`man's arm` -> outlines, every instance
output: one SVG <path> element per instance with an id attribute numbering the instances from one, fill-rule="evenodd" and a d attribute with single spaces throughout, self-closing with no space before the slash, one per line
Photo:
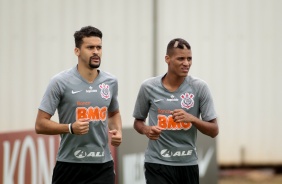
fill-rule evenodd
<path id="1" fill-rule="evenodd" d="M 207 122 L 197 118 L 195 118 L 195 120 L 191 122 L 198 130 L 204 134 L 209 136 L 213 138 L 214 138 L 218 135 L 219 131 L 218 124 L 217 125 L 217 120 L 216 118 Z"/>
<path id="2" fill-rule="evenodd" d="M 60 124 L 51 120 L 51 115 L 41 110 L 38 110 L 35 126 L 35 130 L 37 134 L 45 134 L 49 135 L 64 134 L 69 133 L 69 129 L 68 124 Z"/>
<path id="3" fill-rule="evenodd" d="M 134 124 L 134 128 L 137 132 L 141 134 L 145 134 L 149 139 L 153 140 L 157 140 L 159 137 L 163 129 L 157 126 L 148 126 L 145 124 L 145 120 L 135 119 Z"/>
<path id="4" fill-rule="evenodd" d="M 122 140 L 122 125 L 121 116 L 119 110 L 112 112 L 108 112 L 108 124 L 110 131 L 108 132 L 112 135 L 111 139 L 111 142 L 112 146 L 119 146 L 121 144 Z"/>
<path id="5" fill-rule="evenodd" d="M 64 134 L 70 133 L 69 128 L 69 123 L 65 124 L 61 124 L 51 120 L 51 115 L 41 110 L 38 110 L 38 112 L 35 125 L 35 130 L 37 134 L 45 134 L 49 135 Z M 74 134 L 80 135 L 88 133 L 89 129 L 89 119 L 81 119 L 71 124 L 73 133 Z"/>
<path id="6" fill-rule="evenodd" d="M 182 109 L 177 109 L 171 112 L 172 116 L 175 122 L 179 123 L 180 122 L 189 122 L 193 124 L 198 130 L 204 134 L 209 136 L 213 138 L 217 136 L 219 132 L 219 130 L 216 118 L 207 122 L 208 121 L 204 121 L 186 112 Z"/>

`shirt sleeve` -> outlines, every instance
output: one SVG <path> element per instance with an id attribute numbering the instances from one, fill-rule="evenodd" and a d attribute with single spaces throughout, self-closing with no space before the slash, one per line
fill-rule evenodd
<path id="1" fill-rule="evenodd" d="M 149 89 L 147 88 L 145 83 L 143 83 L 140 88 L 139 91 L 135 104 L 133 115 L 134 118 L 139 119 L 145 120 L 147 118 L 150 106 L 149 95 Z"/>
<path id="2" fill-rule="evenodd" d="M 57 78 L 52 78 L 49 83 L 43 97 L 39 107 L 39 109 L 53 116 L 57 108 L 60 101 L 61 95 L 61 91 L 57 80 L 55 79 Z"/>
<path id="3" fill-rule="evenodd" d="M 201 118 L 205 121 L 209 121 L 216 118 L 217 116 L 215 110 L 214 104 L 210 89 L 209 88 L 207 84 L 208 83 L 203 82 L 201 87 L 200 94 L 200 108 Z"/>
<path id="4" fill-rule="evenodd" d="M 112 91 L 112 97 L 110 105 L 108 110 L 110 111 L 108 112 L 113 112 L 119 109 L 118 96 L 118 82 L 119 81 L 115 80 L 113 87 L 111 91 Z"/>

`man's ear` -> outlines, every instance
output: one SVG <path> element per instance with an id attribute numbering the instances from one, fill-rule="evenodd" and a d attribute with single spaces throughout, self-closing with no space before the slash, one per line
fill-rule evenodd
<path id="1" fill-rule="evenodd" d="M 168 65 L 169 64 L 170 58 L 167 54 L 165 57 L 165 61 Z"/>
<path id="2" fill-rule="evenodd" d="M 74 52 L 76 56 L 79 56 L 80 54 L 80 49 L 76 47 L 75 46 Z"/>

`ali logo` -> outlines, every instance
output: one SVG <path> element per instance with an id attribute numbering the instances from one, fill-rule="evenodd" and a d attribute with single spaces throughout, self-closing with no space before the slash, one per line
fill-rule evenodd
<path id="1" fill-rule="evenodd" d="M 169 157 L 175 157 L 184 156 L 188 156 L 192 154 L 193 150 L 189 150 L 175 151 L 170 150 L 166 149 L 162 149 L 164 150 L 161 150 L 160 154 L 164 157 L 168 158 Z"/>
<path id="2" fill-rule="evenodd" d="M 193 94 L 185 93 L 186 94 L 183 94 L 180 96 L 182 99 L 181 103 L 181 107 L 184 108 L 189 109 L 194 106 L 194 102 L 193 98 L 194 96 Z"/>
<path id="3" fill-rule="evenodd" d="M 104 157 L 104 152 L 102 151 L 95 151 L 97 152 L 92 151 L 87 153 L 87 152 L 82 150 L 78 150 L 74 152 L 74 156 L 80 159 L 87 157 Z"/>
<path id="4" fill-rule="evenodd" d="M 106 100 L 110 98 L 110 94 L 109 85 L 103 83 L 99 85 L 99 87 L 101 90 L 101 92 L 100 93 L 102 98 L 106 99 Z"/>
<path id="5" fill-rule="evenodd" d="M 78 158 L 83 158 L 87 156 L 85 155 L 87 155 L 85 151 L 79 150 L 78 150 L 74 152 L 74 155 Z"/>

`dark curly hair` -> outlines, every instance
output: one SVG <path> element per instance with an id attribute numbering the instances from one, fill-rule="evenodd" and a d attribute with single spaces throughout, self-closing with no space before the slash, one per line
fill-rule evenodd
<path id="1" fill-rule="evenodd" d="M 185 49 L 191 50 L 191 47 L 189 43 L 185 40 L 181 38 L 176 38 L 172 40 L 168 43 L 167 48 L 166 54 L 168 55 L 172 55 L 174 53 L 172 52 L 174 48 Z"/>
<path id="2" fill-rule="evenodd" d="M 90 26 L 84 26 L 86 27 L 82 27 L 78 32 L 77 30 L 74 34 L 75 42 L 75 47 L 80 48 L 83 42 L 83 38 L 86 37 L 92 37 L 90 36 L 99 37 L 101 40 L 102 38 L 102 32 L 98 29 L 94 27 Z"/>

